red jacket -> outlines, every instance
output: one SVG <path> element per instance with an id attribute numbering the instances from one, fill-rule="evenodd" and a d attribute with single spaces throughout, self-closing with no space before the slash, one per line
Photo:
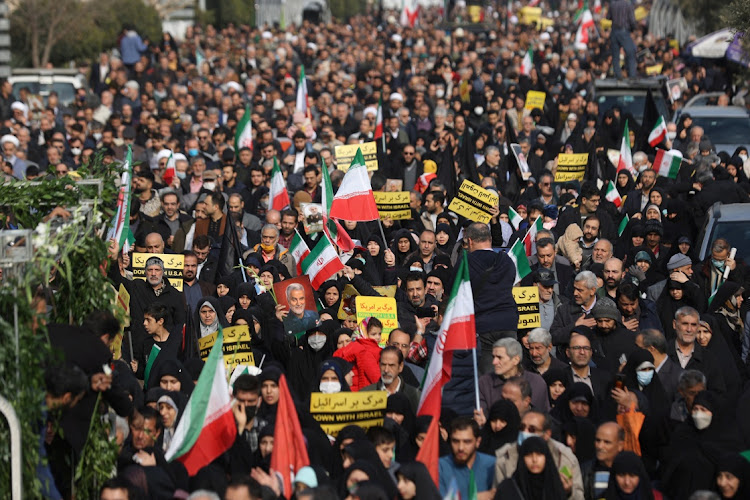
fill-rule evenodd
<path id="1" fill-rule="evenodd" d="M 355 392 L 378 381 L 380 377 L 379 358 L 381 349 L 376 341 L 368 338 L 361 338 L 352 342 L 346 346 L 335 351 L 333 356 L 342 358 L 353 364 L 354 379 L 350 390 Z"/>

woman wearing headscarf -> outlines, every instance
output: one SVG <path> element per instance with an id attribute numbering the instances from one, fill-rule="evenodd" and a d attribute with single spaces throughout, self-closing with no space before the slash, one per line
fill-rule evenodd
<path id="1" fill-rule="evenodd" d="M 623 169 L 617 175 L 616 188 L 621 198 L 625 198 L 629 193 L 635 189 L 635 183 L 631 174 L 627 170 Z"/>
<path id="2" fill-rule="evenodd" d="M 397 493 L 397 490 L 395 482 L 382 463 L 375 447 L 369 440 L 365 439 L 355 440 L 344 448 L 343 454 L 344 478 L 350 477 L 352 468 L 360 464 L 367 464 L 371 466 L 369 470 L 369 479 L 376 481 L 386 490 L 389 498 L 394 498 Z"/>
<path id="3" fill-rule="evenodd" d="M 551 409 L 555 407 L 560 397 L 572 384 L 571 376 L 563 369 L 557 369 L 553 368 L 544 373 L 542 376 L 545 381 L 548 388 L 548 394 Z"/>
<path id="4" fill-rule="evenodd" d="M 715 335 L 721 333 L 729 346 L 742 357 L 746 359 L 746 355 L 750 350 L 750 339 L 745 339 L 743 335 L 744 326 L 742 316 L 740 311 L 743 300 L 744 287 L 732 281 L 727 281 L 719 287 L 707 311 L 715 318 L 719 328 L 719 332 L 714 332 Z"/>
<path id="5" fill-rule="evenodd" d="M 316 380 L 318 386 L 312 392 L 320 392 L 326 394 L 333 394 L 341 392 L 349 392 L 350 388 L 345 378 L 341 365 L 332 358 L 323 362 L 320 366 L 318 376 Z"/>
<path id="6" fill-rule="evenodd" d="M 590 387 L 587 384 L 580 382 L 575 383 L 560 396 L 555 407 L 550 413 L 554 418 L 564 426 L 569 422 L 573 421 L 575 417 L 585 418 L 589 420 L 594 424 L 599 423 L 599 409 L 597 401 Z"/>
<path id="7" fill-rule="evenodd" d="M 335 311 L 338 311 L 341 299 L 342 285 L 336 280 L 332 279 L 324 282 L 320 287 L 317 292 L 318 299 L 325 309 L 331 309 Z"/>
<path id="8" fill-rule="evenodd" d="M 306 331 L 297 344 L 293 342 L 293 338 L 286 337 L 281 340 L 274 339 L 272 352 L 275 359 L 285 366 L 288 378 L 289 385 L 301 400 L 306 400 L 311 391 L 319 391 L 320 366 L 326 359 L 330 358 L 335 348 L 335 338 L 333 334 L 337 325 L 333 321 L 327 321 Z"/>
<path id="9" fill-rule="evenodd" d="M 203 297 L 198 303 L 198 309 L 194 315 L 194 325 L 196 325 L 195 331 L 198 339 L 202 338 L 217 332 L 220 326 L 223 328 L 228 328 L 229 324 L 218 299 L 213 297 Z"/>
<path id="10" fill-rule="evenodd" d="M 703 390 L 695 396 L 692 409 L 685 422 L 678 425 L 672 433 L 669 446 L 665 450 L 665 455 L 661 466 L 663 490 L 670 498 L 688 498 L 692 492 L 701 489 L 711 489 L 714 485 L 720 458 L 729 453 L 739 453 L 742 446 L 733 411 L 721 411 L 718 398 L 714 394 Z"/>
<path id="11" fill-rule="evenodd" d="M 714 314 L 703 313 L 699 322 L 696 340 L 700 345 L 710 352 L 718 362 L 727 386 L 726 399 L 733 400 L 740 395 L 743 389 L 743 384 L 747 377 L 747 368 L 740 358 L 740 353 L 736 352 L 728 343 L 725 337 L 720 331 L 719 320 Z"/>
<path id="12" fill-rule="evenodd" d="M 504 480 L 498 485 L 495 496 L 495 500 L 555 500 L 567 498 L 558 472 L 546 441 L 539 437 L 533 436 L 524 440 L 519 449 L 518 460 L 516 470 L 512 476 Z"/>
<path id="13" fill-rule="evenodd" d="M 652 489 L 649 477 L 641 460 L 634 452 L 624 451 L 618 454 L 614 459 L 609 478 L 609 483 L 604 495 L 605 500 L 655 500 L 655 495 Z M 657 493 L 660 499 L 662 494 Z"/>
<path id="14" fill-rule="evenodd" d="M 395 257 L 395 267 L 400 268 L 404 266 L 407 256 L 418 249 L 418 246 L 413 237 L 411 232 L 405 229 L 397 230 L 392 238 L 391 249 Z"/>
<path id="15" fill-rule="evenodd" d="M 615 245 L 614 252 L 614 256 L 621 259 L 626 267 L 635 263 L 631 260 L 627 261 L 627 257 L 633 248 L 644 246 L 645 236 L 645 228 L 643 222 L 639 219 L 631 219 L 628 223 L 622 234 L 618 239 Z"/>
<path id="16" fill-rule="evenodd" d="M 595 439 L 596 427 L 591 421 L 585 418 L 578 417 L 574 417 L 574 419 L 566 423 L 562 429 L 566 444 L 575 454 L 579 464 L 583 464 L 595 458 Z"/>
<path id="17" fill-rule="evenodd" d="M 159 365 L 154 367 L 149 378 L 150 383 L 148 387 L 160 387 L 165 390 L 170 391 L 178 391 L 188 396 L 192 393 L 194 386 L 193 382 L 189 374 L 182 364 L 176 359 L 164 359 Z"/>
<path id="18" fill-rule="evenodd" d="M 750 498 L 750 463 L 740 454 L 733 453 L 725 455 L 720 458 L 717 466 L 716 489 L 722 499 L 745 499 Z"/>
<path id="19" fill-rule="evenodd" d="M 396 474 L 398 481 L 397 486 L 401 499 L 406 500 L 440 500 L 442 498 L 425 465 L 420 462 L 409 462 L 407 463 L 402 463 Z"/>
<path id="20" fill-rule="evenodd" d="M 366 269 L 373 278 L 370 282 L 374 285 L 378 286 L 385 283 L 386 266 L 384 257 L 385 251 L 387 248 L 383 242 L 380 234 L 371 233 L 364 242 L 364 244 L 367 250 Z"/>
<path id="21" fill-rule="evenodd" d="M 219 304 L 221 308 L 228 323 L 231 324 L 233 320 L 233 316 L 235 311 L 238 306 L 238 302 L 235 298 L 230 295 L 226 295 L 219 298 Z"/>
<path id="22" fill-rule="evenodd" d="M 682 307 L 689 306 L 700 311 L 703 306 L 696 301 L 695 288 L 688 283 L 684 283 L 668 278 L 666 285 L 661 294 L 656 301 L 656 308 L 667 339 L 675 339 L 675 333 L 673 323 L 676 311 Z"/>
<path id="23" fill-rule="evenodd" d="M 162 446 L 162 450 L 165 454 L 171 443 L 176 428 L 181 418 L 187 402 L 187 398 L 182 392 L 171 391 L 166 394 L 161 395 L 157 401 L 158 409 L 162 419 L 163 427 L 161 436 Z"/>
<path id="24" fill-rule="evenodd" d="M 488 454 L 494 455 L 495 451 L 505 444 L 516 441 L 518 434 L 520 423 L 520 416 L 517 407 L 510 400 L 500 399 L 493 404 L 489 409 L 487 421 L 482 430 L 481 434 L 482 440 L 478 451 Z"/>

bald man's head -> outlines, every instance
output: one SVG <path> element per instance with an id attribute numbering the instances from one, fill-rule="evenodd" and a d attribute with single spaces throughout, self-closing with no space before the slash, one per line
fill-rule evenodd
<path id="1" fill-rule="evenodd" d="M 155 253 L 159 254 L 164 253 L 165 243 L 163 238 L 160 233 L 155 232 L 147 234 L 146 239 L 145 238 L 146 250 L 147 253 Z"/>

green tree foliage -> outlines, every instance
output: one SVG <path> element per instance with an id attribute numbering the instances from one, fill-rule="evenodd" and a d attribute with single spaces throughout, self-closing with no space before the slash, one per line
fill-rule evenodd
<path id="1" fill-rule="evenodd" d="M 351 17 L 365 12 L 366 6 L 366 0 L 329 0 L 329 4 L 332 16 L 335 18 L 345 22 Z"/>
<path id="2" fill-rule="evenodd" d="M 717 9 L 717 3 L 713 0 L 676 0 L 683 14 L 687 20 L 694 22 L 696 26 L 701 33 L 706 34 L 717 30 L 723 27 L 723 25 L 720 14 L 722 9 Z"/>
<path id="3" fill-rule="evenodd" d="M 95 2 L 82 2 L 78 0 L 21 0 L 18 7 L 11 15 L 11 33 L 14 61 L 16 65 L 38 67 L 50 62 L 57 67 L 70 61 L 95 58 L 98 53 L 116 46 L 123 24 L 132 23 L 142 36 L 157 41 L 161 38 L 161 21 L 156 10 L 141 0 L 102 0 Z"/>
<path id="4" fill-rule="evenodd" d="M 206 11 L 199 13 L 199 21 L 205 24 L 212 24 L 217 27 L 221 28 L 230 23 L 237 25 L 241 25 L 246 24 L 251 26 L 255 24 L 255 0 L 207 0 L 206 5 Z"/>
<path id="5" fill-rule="evenodd" d="M 747 53 L 750 54 L 750 2 L 747 0 L 732 0 L 724 9 L 722 18 L 726 26 L 733 28 L 746 34 L 743 38 L 743 45 Z"/>

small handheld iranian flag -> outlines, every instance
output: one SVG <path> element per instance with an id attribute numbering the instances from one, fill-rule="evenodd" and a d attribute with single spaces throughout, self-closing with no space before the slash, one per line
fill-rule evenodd
<path id="1" fill-rule="evenodd" d="M 383 128 L 383 118 L 382 97 L 379 98 L 378 104 L 374 134 L 374 139 L 376 140 L 381 139 L 382 143 L 383 151 L 385 151 L 385 138 Z"/>
<path id="2" fill-rule="evenodd" d="M 636 173 L 634 170 L 630 144 L 628 121 L 626 120 L 621 144 L 620 153 L 617 169 L 618 174 L 622 170 L 627 170 L 635 177 Z"/>
<path id="3" fill-rule="evenodd" d="M 508 210 L 508 214 L 511 225 L 517 230 L 518 230 L 521 223 L 524 219 L 512 208 L 514 207 L 509 207 Z"/>
<path id="4" fill-rule="evenodd" d="M 527 257 L 530 257 L 536 253 L 536 234 L 543 229 L 543 216 L 539 216 L 529 227 L 528 231 L 523 239 L 523 243 Z"/>
<path id="5" fill-rule="evenodd" d="M 516 276 L 514 284 L 519 282 L 526 276 L 531 273 L 531 269 L 523 242 L 524 241 L 518 238 L 508 253 L 508 255 L 515 264 L 516 272 Z"/>
<path id="6" fill-rule="evenodd" d="M 620 223 L 618 229 L 618 237 L 622 236 L 630 220 L 628 214 L 625 214 L 625 216 Z"/>
<path id="7" fill-rule="evenodd" d="M 236 437 L 237 429 L 232 411 L 232 402 L 228 388 L 222 348 L 223 342 L 223 332 L 220 326 L 219 333 L 203 368 L 185 409 L 182 417 L 175 430 L 174 435 L 165 456 L 167 461 L 180 460 L 190 476 L 194 476 L 199 470 L 207 465 L 231 447 Z"/>
<path id="8" fill-rule="evenodd" d="M 379 219 L 379 213 L 374 198 L 366 165 L 360 148 L 358 148 L 349 168 L 345 175 L 337 192 L 331 204 L 328 215 L 333 218 L 351 221 L 373 221 Z"/>
<path id="9" fill-rule="evenodd" d="M 320 240 L 306 258 L 303 259 L 301 265 L 301 271 L 309 276 L 313 288 L 317 289 L 327 280 L 344 268 L 344 266 L 339 257 L 333 245 L 326 234 L 322 234 Z"/>
<path id="10" fill-rule="evenodd" d="M 667 129 L 665 121 L 663 116 L 659 116 L 655 126 L 648 136 L 648 142 L 650 146 L 655 147 L 661 143 L 666 139 L 667 133 Z"/>
<path id="11" fill-rule="evenodd" d="M 302 260 L 310 254 L 310 250 L 304 240 L 295 228 L 295 233 L 291 241 L 289 249 L 290 253 L 295 260 L 298 275 L 302 274 Z"/>
<path id="12" fill-rule="evenodd" d="M 606 195 L 606 199 L 612 203 L 618 208 L 622 205 L 622 199 L 619 194 L 614 183 L 610 180 L 607 187 Z"/>
<path id="13" fill-rule="evenodd" d="M 305 68 L 303 64 L 301 67 L 297 90 L 296 103 L 296 110 L 303 113 L 307 116 L 308 108 L 308 99 L 307 82 L 305 74 Z"/>
<path id="14" fill-rule="evenodd" d="M 274 158 L 274 165 L 271 174 L 271 183 L 269 191 L 269 208 L 280 211 L 290 205 L 290 202 L 285 180 L 275 157 Z"/>
<path id="15" fill-rule="evenodd" d="M 240 121 L 237 125 L 235 140 L 235 152 L 239 152 L 240 149 L 246 147 L 252 150 L 253 148 L 252 131 L 251 112 L 250 107 L 248 104 Z"/>
<path id="16" fill-rule="evenodd" d="M 122 167 L 123 171 L 121 178 L 121 183 L 118 195 L 117 207 L 115 215 L 112 222 L 112 227 L 108 235 L 108 239 L 114 239 L 118 245 L 118 251 L 124 251 L 126 254 L 135 240 L 130 228 L 130 216 L 131 190 L 132 166 L 132 153 L 131 146 L 128 145 L 125 161 Z"/>
<path id="17" fill-rule="evenodd" d="M 522 75 L 530 75 L 533 64 L 533 52 L 530 47 L 524 56 L 523 61 L 522 59 L 520 71 Z"/>
<path id="18" fill-rule="evenodd" d="M 682 155 L 680 151 L 676 150 L 667 151 L 662 149 L 657 149 L 657 150 L 653 165 L 653 169 L 658 175 L 672 179 L 676 179 L 682 162 Z"/>
<path id="19" fill-rule="evenodd" d="M 176 167 L 175 163 L 174 154 L 170 149 L 170 154 L 167 163 L 164 175 L 162 180 L 166 186 L 170 186 L 176 174 Z"/>
<path id="20" fill-rule="evenodd" d="M 594 20 L 590 10 L 586 9 L 581 13 L 579 26 L 576 33 L 575 42 L 576 48 L 583 50 L 585 50 L 590 40 L 590 30 L 595 27 Z"/>

